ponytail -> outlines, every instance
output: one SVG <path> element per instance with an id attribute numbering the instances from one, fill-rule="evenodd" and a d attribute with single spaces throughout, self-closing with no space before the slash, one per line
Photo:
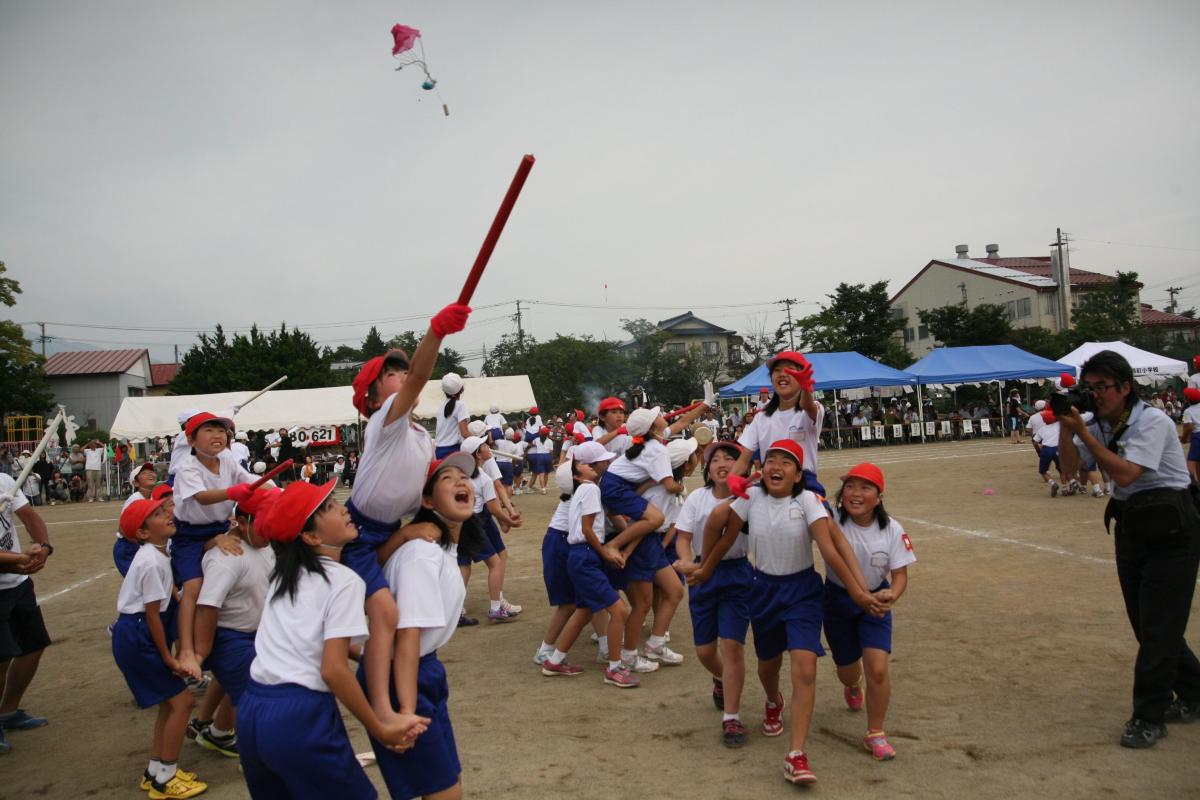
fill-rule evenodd
<path id="1" fill-rule="evenodd" d="M 454 410 L 458 398 L 461 394 L 461 390 L 457 395 L 449 395 L 446 403 L 444 407 L 443 416 L 446 418 L 450 418 Z"/>

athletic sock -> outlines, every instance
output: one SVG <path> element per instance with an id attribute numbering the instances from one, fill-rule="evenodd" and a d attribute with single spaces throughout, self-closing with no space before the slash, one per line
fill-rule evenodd
<path id="1" fill-rule="evenodd" d="M 638 654 L 636 650 L 629 650 L 622 648 L 620 652 L 622 662 L 627 661 L 631 662 L 635 660 Z"/>
<path id="2" fill-rule="evenodd" d="M 147 768 L 146 773 L 152 780 L 156 780 L 161 766 L 162 762 L 157 759 L 150 759 L 148 768 Z"/>
<path id="3" fill-rule="evenodd" d="M 665 645 L 667 640 L 665 636 L 652 635 L 648 639 L 649 646 L 655 650 L 660 649 Z"/>
<path id="4" fill-rule="evenodd" d="M 723 713 L 723 721 L 736 720 L 740 721 L 740 712 L 736 712 L 732 713 Z"/>
<path id="5" fill-rule="evenodd" d="M 611 660 L 609 662 L 609 670 L 614 671 L 620 668 L 622 664 L 620 660 L 615 661 Z"/>
<path id="6" fill-rule="evenodd" d="M 165 762 L 160 760 L 155 780 L 161 785 L 167 784 L 171 779 L 175 777 L 177 770 L 177 762 Z"/>
<path id="7" fill-rule="evenodd" d="M 555 649 L 554 645 L 543 641 L 539 647 L 539 653 L 552 653 Z"/>
<path id="8" fill-rule="evenodd" d="M 598 637 L 598 643 L 600 651 L 605 653 L 609 652 L 608 642 L 608 638 L 605 634 Z"/>
<path id="9" fill-rule="evenodd" d="M 492 612 L 499 611 L 501 607 L 501 600 L 491 600 L 490 603 L 490 609 Z"/>
<path id="10" fill-rule="evenodd" d="M 234 732 L 231 730 L 227 731 L 219 729 L 214 723 L 209 728 L 207 733 L 210 738 L 217 739 L 223 739 L 231 735 Z"/>
<path id="11" fill-rule="evenodd" d="M 554 648 L 552 654 L 548 660 L 555 665 L 561 665 L 565 660 L 567 655 L 565 652 L 555 649 Z"/>

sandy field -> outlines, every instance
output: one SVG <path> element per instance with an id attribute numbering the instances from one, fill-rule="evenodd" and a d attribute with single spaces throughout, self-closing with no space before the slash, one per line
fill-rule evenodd
<path id="1" fill-rule="evenodd" d="M 1129 751 L 1116 744 L 1129 710 L 1135 643 L 1124 615 L 1109 539 L 1100 523 L 1104 501 L 1083 497 L 1051 499 L 1039 481 L 1032 447 L 994 440 L 822 452 L 821 477 L 832 493 L 845 466 L 872 459 L 886 470 L 886 506 L 907 528 L 919 559 L 910 569 L 910 588 L 895 609 L 894 696 L 887 727 L 899 755 L 893 762 L 875 763 L 861 745 L 866 715 L 846 710 L 830 658 L 821 659 L 813 727 L 807 749 L 820 782 L 808 790 L 791 787 L 781 778 L 787 738 L 767 739 L 759 733 L 764 699 L 750 651 L 742 715 L 750 734 L 747 747 L 730 751 L 720 745 L 720 715 L 710 703 L 710 679 L 694 656 L 686 604 L 674 620 L 672 647 L 686 656 L 684 664 L 645 676 L 641 688 L 625 692 L 603 685 L 592 642 L 580 641 L 570 657 L 588 670 L 579 678 L 544 678 L 531 660 L 548 616 L 540 569 L 540 543 L 556 499 L 539 495 L 518 497 L 527 525 L 507 535 L 510 555 L 507 595 L 526 609 L 514 624 L 463 629 L 441 653 L 450 676 L 452 709 L 468 795 L 492 798 L 762 797 L 802 791 L 830 798 L 887 797 L 959 798 L 1200 797 L 1200 724 L 1171 727 L 1170 736 L 1151 751 Z M 13 752 L 0 758 L 0 798 L 133 797 L 148 754 L 154 711 L 138 711 L 113 661 L 106 626 L 114 617 L 119 579 L 110 561 L 117 502 L 42 508 L 57 550 L 35 584 L 54 643 L 22 705 L 52 721 L 45 729 L 9 734 Z M 180 763 L 209 782 L 211 798 L 247 797 L 235 762 L 188 743 Z M 485 618 L 488 601 L 480 570 L 467 598 L 470 613 Z M 358 750 L 369 747 L 358 723 L 346 719 Z M 1200 647 L 1200 615 L 1193 613 L 1188 641 Z"/>

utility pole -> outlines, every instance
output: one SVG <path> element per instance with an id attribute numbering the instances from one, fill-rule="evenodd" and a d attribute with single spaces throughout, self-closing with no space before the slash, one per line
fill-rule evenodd
<path id="1" fill-rule="evenodd" d="M 46 356 L 46 344 L 47 338 L 45 332 L 45 322 L 38 322 L 40 329 L 41 354 L 44 360 Z"/>
<path id="2" fill-rule="evenodd" d="M 520 351 L 524 353 L 524 337 L 522 321 L 521 301 L 518 299 L 516 302 L 516 313 L 515 318 L 518 329 L 518 346 Z"/>
<path id="3" fill-rule="evenodd" d="M 964 308 L 966 308 L 968 304 L 967 286 L 964 281 L 957 285 L 961 292 L 962 298 L 961 302 Z"/>
<path id="4" fill-rule="evenodd" d="M 1176 294 L 1182 291 L 1182 287 L 1167 287 L 1166 292 L 1170 295 L 1171 299 L 1169 305 L 1171 313 L 1177 313 L 1177 302 L 1175 298 Z"/>
<path id="5" fill-rule="evenodd" d="M 179 348 L 177 344 L 174 347 L 174 362 L 172 363 L 179 364 Z"/>
<path id="6" fill-rule="evenodd" d="M 789 343 L 790 350 L 795 350 L 793 325 L 791 311 L 791 306 L 799 301 L 791 298 L 787 298 L 777 302 L 780 304 L 785 305 L 786 309 L 788 327 Z"/>

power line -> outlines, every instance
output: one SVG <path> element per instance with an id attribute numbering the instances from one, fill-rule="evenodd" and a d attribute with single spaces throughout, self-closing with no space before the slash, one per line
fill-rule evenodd
<path id="1" fill-rule="evenodd" d="M 1075 236 L 1072 240 L 1076 241 L 1112 245 L 1158 249 L 1163 249 L 1190 252 L 1200 252 L 1200 248 L 1196 248 L 1149 244 L 1087 239 Z"/>

